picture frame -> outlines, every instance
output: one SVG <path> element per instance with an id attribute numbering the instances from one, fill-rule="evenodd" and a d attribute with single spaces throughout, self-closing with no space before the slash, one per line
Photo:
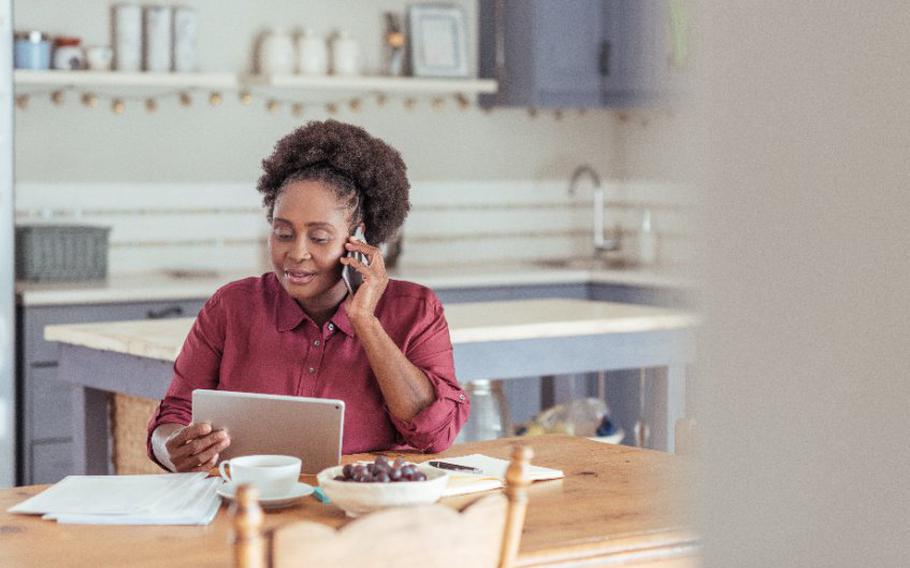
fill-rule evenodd
<path id="1" fill-rule="evenodd" d="M 409 52 L 412 75 L 416 77 L 447 77 L 456 78 L 468 76 L 468 60 L 466 18 L 464 10 L 458 5 L 432 3 L 434 4 L 415 4 L 408 7 Z"/>

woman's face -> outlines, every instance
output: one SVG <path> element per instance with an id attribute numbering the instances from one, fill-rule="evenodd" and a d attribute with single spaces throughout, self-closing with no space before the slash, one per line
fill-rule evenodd
<path id="1" fill-rule="evenodd" d="M 348 223 L 349 212 L 344 203 L 337 199 L 333 190 L 321 181 L 297 181 L 287 185 L 276 199 L 273 214 L 272 228 L 269 240 L 269 250 L 274 272 L 285 289 L 292 297 L 303 303 L 320 300 L 338 286 L 344 287 L 340 280 L 342 267 L 339 260 L 345 253 L 344 245 L 350 234 Z"/>

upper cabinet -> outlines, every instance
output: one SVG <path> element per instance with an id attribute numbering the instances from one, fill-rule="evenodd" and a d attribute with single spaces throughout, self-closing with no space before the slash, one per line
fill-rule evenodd
<path id="1" fill-rule="evenodd" d="M 481 104 L 489 106 L 568 107 L 643 106 L 654 104 L 678 88 L 677 76 L 684 60 L 685 41 L 680 0 L 479 0 L 480 77 L 499 80 L 498 94 L 481 96 Z"/>

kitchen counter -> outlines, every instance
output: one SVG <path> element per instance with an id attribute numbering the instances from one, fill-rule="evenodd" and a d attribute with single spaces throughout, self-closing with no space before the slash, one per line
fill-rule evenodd
<path id="1" fill-rule="evenodd" d="M 552 268 L 529 264 L 517 264 L 510 266 L 458 266 L 428 269 L 402 269 L 391 272 L 391 277 L 416 282 L 436 290 L 504 286 L 599 283 L 641 287 L 695 290 L 695 279 L 656 270 L 629 269 L 603 270 L 580 270 Z M 16 292 L 19 305 L 40 306 L 111 303 L 140 301 L 208 298 L 223 284 L 258 273 L 224 273 L 195 276 L 179 276 L 172 273 L 152 273 L 112 276 L 104 281 L 49 283 L 16 282 Z"/>
<path id="2" fill-rule="evenodd" d="M 601 335 L 685 329 L 698 325 L 697 317 L 686 312 L 649 306 L 565 299 L 542 299 L 536 300 L 455 304 L 446 308 L 446 316 L 453 345 L 484 342 Z M 46 340 L 98 350 L 174 362 L 195 318 L 170 319 L 55 325 L 46 326 L 44 334 Z"/>

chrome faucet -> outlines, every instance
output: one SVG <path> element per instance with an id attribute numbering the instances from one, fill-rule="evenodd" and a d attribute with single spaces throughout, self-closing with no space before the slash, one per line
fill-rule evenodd
<path id="1" fill-rule="evenodd" d="M 594 203 L 593 244 L 596 255 L 602 252 L 615 251 L 620 250 L 621 242 L 621 232 L 619 226 L 615 227 L 613 237 L 609 239 L 605 238 L 604 219 L 604 190 L 601 184 L 600 178 L 594 169 L 588 165 L 580 165 L 572 173 L 569 186 L 569 194 L 573 196 L 576 192 L 576 187 L 581 177 L 588 175 L 594 183 Z"/>

